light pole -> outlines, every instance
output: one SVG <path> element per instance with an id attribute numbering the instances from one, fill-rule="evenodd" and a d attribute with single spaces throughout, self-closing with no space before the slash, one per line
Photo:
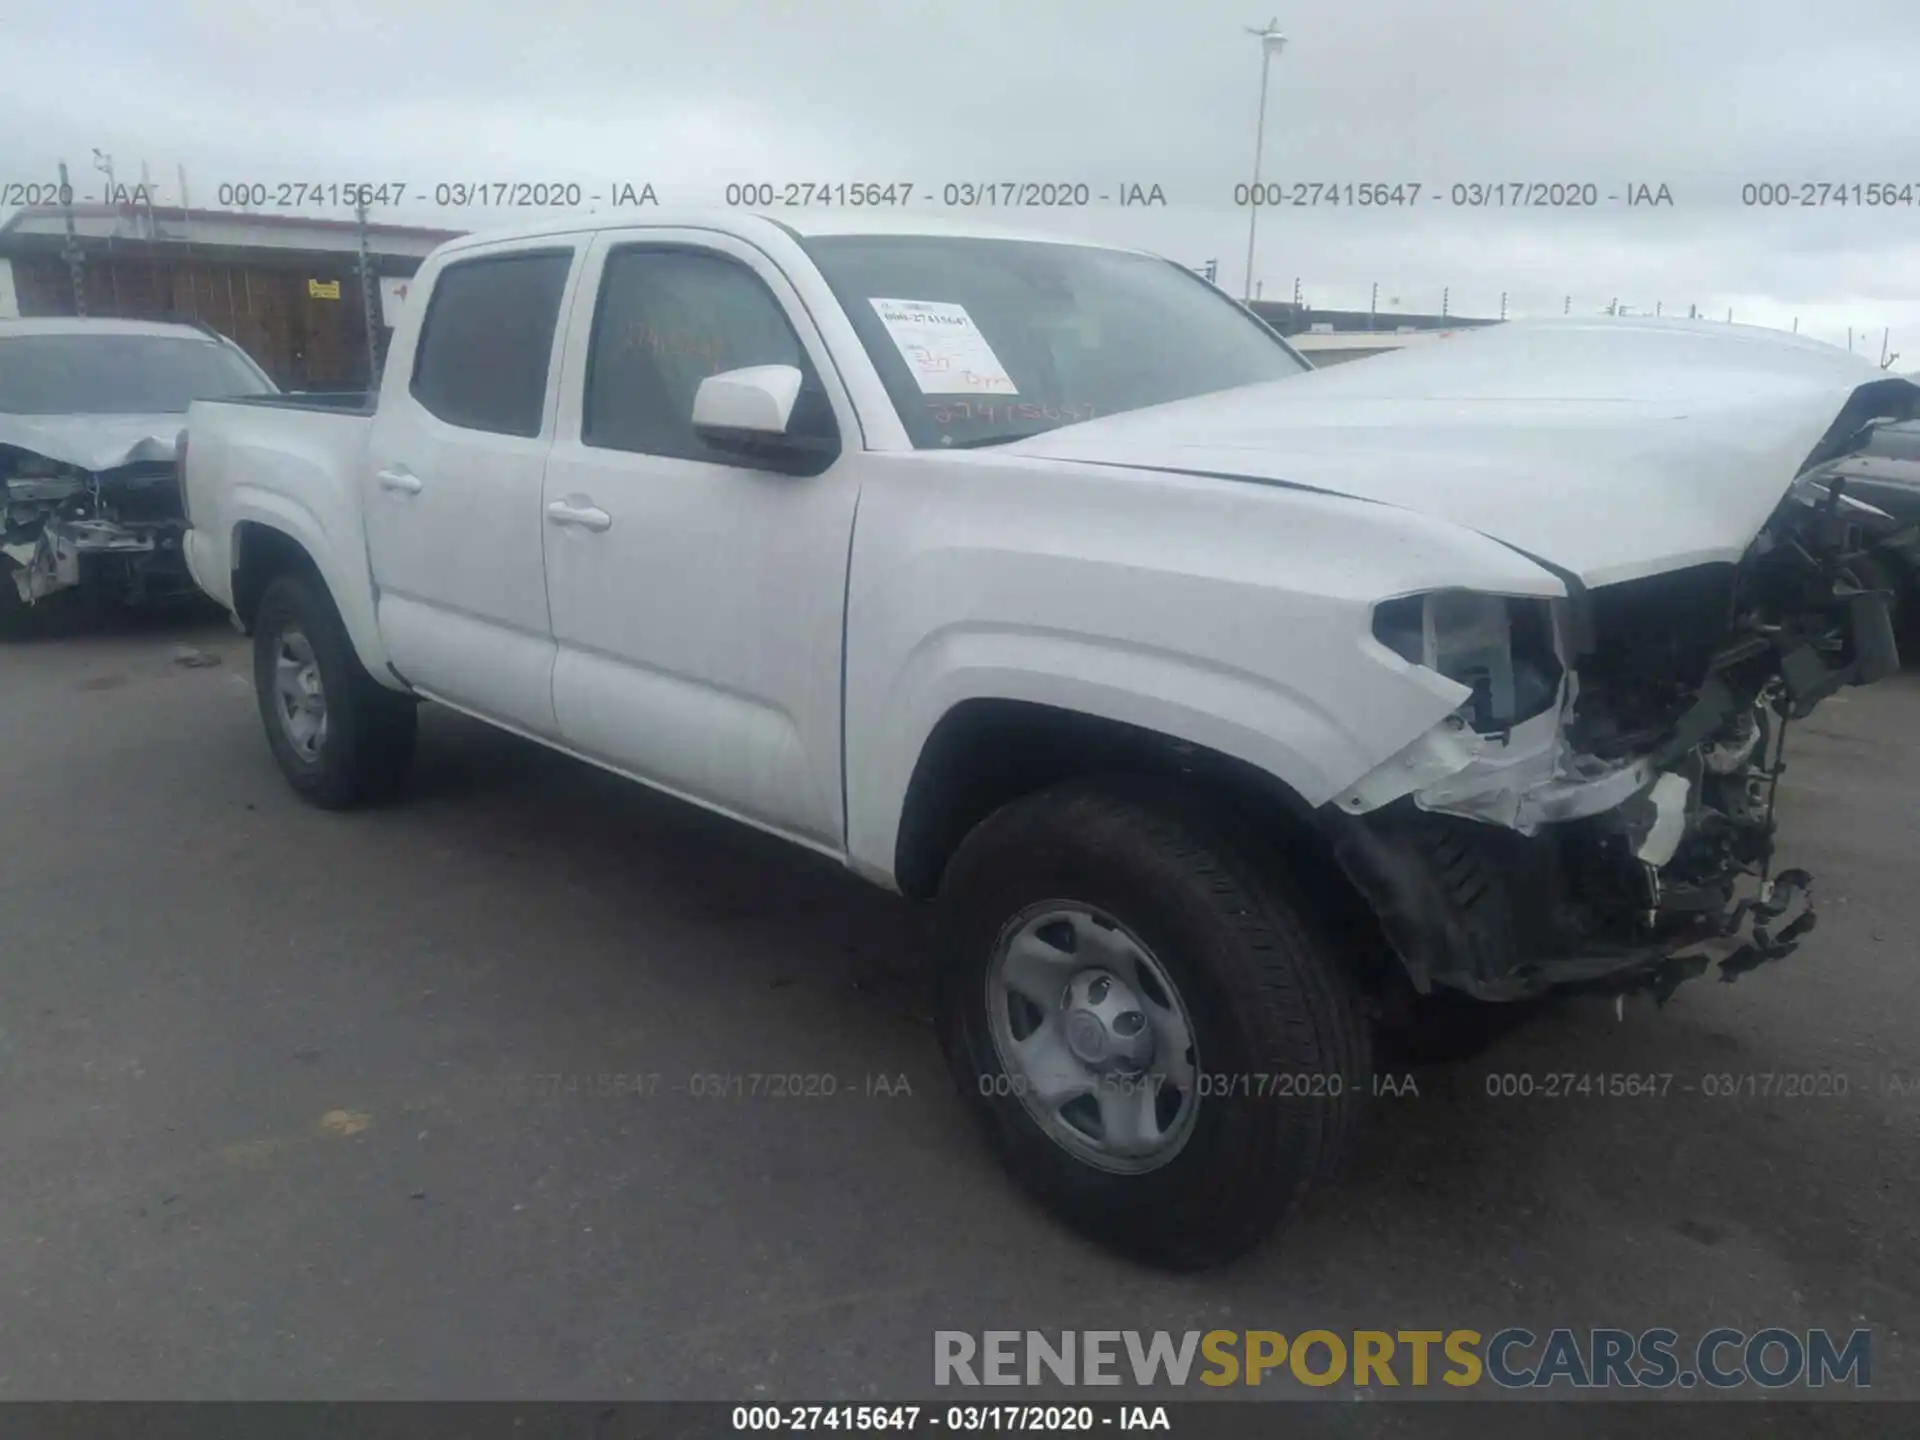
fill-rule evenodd
<path id="1" fill-rule="evenodd" d="M 1261 40 L 1263 57 L 1253 174 L 1253 190 L 1250 197 L 1245 289 L 1245 299 L 1250 302 L 1254 294 L 1253 266 L 1260 196 L 1261 170 L 1265 125 L 1264 121 L 1271 62 L 1272 58 L 1283 50 L 1287 42 L 1285 35 L 1279 31 L 1276 16 L 1265 28 L 1242 27 Z"/>

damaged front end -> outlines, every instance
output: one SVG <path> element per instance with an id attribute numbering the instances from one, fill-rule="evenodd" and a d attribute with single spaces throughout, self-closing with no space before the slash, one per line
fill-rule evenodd
<path id="1" fill-rule="evenodd" d="M 84 587 L 104 600 L 137 603 L 192 591 L 181 545 L 187 527 L 175 463 L 172 459 L 140 459 L 95 471 L 14 446 L 0 445 L 0 553 L 6 557 L 4 580 L 16 595 L 0 597 L 29 607 L 58 592 Z"/>
<path id="2" fill-rule="evenodd" d="M 1887 591 L 1872 588 L 1867 558 L 1901 523 L 1849 497 L 1834 467 L 1811 463 L 1739 563 L 1697 566 L 1587 591 L 1569 574 L 1564 602 L 1438 593 L 1378 606 L 1374 633 L 1384 646 L 1471 689 L 1461 709 L 1322 811 L 1339 862 L 1371 904 L 1418 990 L 1453 989 L 1484 1000 L 1522 999 L 1554 988 L 1649 989 L 1659 998 L 1716 964 L 1723 980 L 1790 953 L 1815 923 L 1806 871 L 1774 869 L 1775 802 L 1789 727 L 1839 688 L 1878 681 L 1899 666 Z"/>

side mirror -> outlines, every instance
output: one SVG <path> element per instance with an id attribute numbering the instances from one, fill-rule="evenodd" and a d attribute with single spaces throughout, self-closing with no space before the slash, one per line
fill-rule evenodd
<path id="1" fill-rule="evenodd" d="M 732 437 L 772 438 L 786 435 L 803 382 L 802 372 L 794 366 L 773 365 L 742 368 L 713 375 L 701 381 L 693 403 L 692 422 L 695 432 L 712 444 Z"/>
<path id="2" fill-rule="evenodd" d="M 741 368 L 716 374 L 701 380 L 693 402 L 692 429 L 706 444 L 764 468 L 798 474 L 816 474 L 830 465 L 841 449 L 830 409 L 822 393 L 806 394 L 802 370 L 787 364 Z"/>

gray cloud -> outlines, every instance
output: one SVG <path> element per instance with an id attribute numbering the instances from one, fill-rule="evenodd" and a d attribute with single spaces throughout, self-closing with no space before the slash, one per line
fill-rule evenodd
<path id="1" fill-rule="evenodd" d="M 62 157 L 92 183 L 91 148 L 112 152 L 123 182 L 147 160 L 166 200 L 177 199 L 176 166 L 186 167 L 195 203 L 213 203 L 219 182 L 243 179 L 407 180 L 413 193 L 390 219 L 480 226 L 512 215 L 435 209 L 432 183 L 460 180 L 652 181 L 663 200 L 717 204 L 728 180 L 901 180 L 935 192 L 944 181 L 1043 180 L 1160 184 L 1170 208 L 1019 214 L 1019 221 L 1157 248 L 1191 263 L 1218 258 L 1223 283 L 1239 288 L 1247 226 L 1232 189 L 1249 178 L 1260 53 L 1241 28 L 1276 12 L 1292 43 L 1274 67 L 1264 172 L 1270 180 L 1419 182 L 1430 197 L 1411 210 L 1279 210 L 1262 215 L 1256 272 L 1268 297 L 1285 296 L 1297 277 L 1316 304 L 1366 305 L 1373 283 L 1408 309 L 1437 307 L 1444 287 L 1456 311 L 1556 312 L 1622 304 L 1724 314 L 1843 339 L 1846 326 L 1920 330 L 1920 105 L 1908 58 L 1920 49 L 1920 9 L 1905 1 L 1619 0 L 1580 6 L 1525 0 L 1372 0 L 1372 4 L 981 0 L 960 7 L 898 0 L 820 0 L 791 8 L 741 0 L 655 0 L 629 7 L 565 0 L 524 7 L 483 0 L 82 2 L 32 5 L 6 22 L 8 85 L 0 94 L 0 180 L 47 180 Z M 1459 210 L 1447 202 L 1452 184 L 1515 180 L 1669 185 L 1672 209 Z M 1753 208 L 1740 203 L 1743 181 L 1911 184 L 1912 208 Z"/>

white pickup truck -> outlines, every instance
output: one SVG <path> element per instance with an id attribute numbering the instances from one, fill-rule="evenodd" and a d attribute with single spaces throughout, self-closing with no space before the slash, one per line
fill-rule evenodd
<path id="1" fill-rule="evenodd" d="M 1805 872 L 1772 869 L 1773 790 L 1788 723 L 1840 686 L 1878 679 L 1897 663 L 1884 593 L 1857 584 L 1859 550 L 1888 520 L 1831 479 L 1865 422 L 1914 413 L 1916 388 L 1826 345 L 1750 328 L 1637 319 L 1513 324 L 1319 373 L 1244 309 L 1175 263 L 1127 250 L 859 215 L 780 220 L 738 213 L 571 219 L 449 242 L 423 265 L 376 398 L 196 402 L 184 470 L 191 572 L 254 638 L 256 692 L 273 756 L 298 792 L 329 808 L 387 795 L 404 779 L 424 698 L 828 854 L 875 883 L 939 905 L 936 1017 L 956 1083 L 1009 1170 L 1060 1214 L 1108 1244 L 1172 1267 L 1215 1264 L 1251 1247 L 1337 1164 L 1370 1092 L 1375 1041 L 1472 1036 L 1483 1017 L 1559 988 L 1666 992 L 1715 964 L 1727 978 L 1790 949 L 1811 924 Z"/>

